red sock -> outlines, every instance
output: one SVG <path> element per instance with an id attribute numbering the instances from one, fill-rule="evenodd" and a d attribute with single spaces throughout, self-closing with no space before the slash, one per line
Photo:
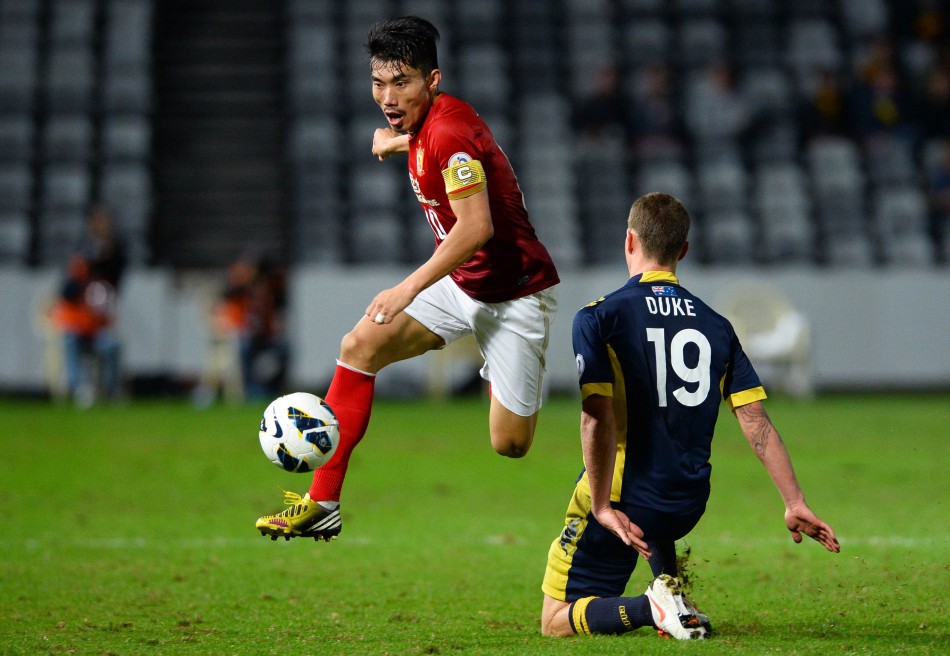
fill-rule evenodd
<path id="1" fill-rule="evenodd" d="M 340 432 L 340 439 L 336 452 L 330 461 L 315 471 L 313 481 L 309 491 L 311 499 L 322 501 L 339 501 L 341 492 L 351 453 L 365 434 L 370 418 L 374 394 L 375 376 L 354 370 L 338 364 L 325 399 L 339 420 Z"/>

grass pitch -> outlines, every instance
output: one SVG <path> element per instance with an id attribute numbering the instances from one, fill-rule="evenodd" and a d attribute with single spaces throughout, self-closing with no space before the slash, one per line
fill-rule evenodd
<path id="1" fill-rule="evenodd" d="M 257 515 L 282 508 L 279 487 L 305 492 L 309 476 L 286 474 L 266 462 L 257 445 L 256 429 L 262 407 L 194 409 L 184 403 L 153 403 L 79 410 L 38 402 L 0 401 L 0 517 L 0 654 L 363 654 L 736 654 L 942 654 L 950 651 L 947 601 L 950 596 L 950 480 L 947 476 L 950 396 L 834 396 L 807 403 L 776 399 L 766 404 L 790 451 L 811 506 L 837 530 L 843 553 L 831 555 L 811 541 L 796 546 L 786 535 L 779 496 L 727 412 L 720 423 L 713 451 L 713 494 L 706 516 L 681 547 L 690 549 L 689 572 L 693 599 L 710 615 L 716 638 L 699 644 L 660 640 L 646 628 L 618 637 L 545 639 L 539 635 L 540 583 L 549 543 L 557 536 L 574 479 L 581 467 L 576 400 L 552 398 L 542 412 L 535 446 L 525 460 L 509 461 L 492 453 L 486 433 L 487 402 L 475 399 L 447 402 L 378 402 L 368 435 L 354 456 L 344 494 L 344 529 L 340 539 L 327 544 L 301 540 L 270 542 L 252 528 Z M 627 591 L 641 594 L 649 580 L 649 567 L 641 561 Z"/>

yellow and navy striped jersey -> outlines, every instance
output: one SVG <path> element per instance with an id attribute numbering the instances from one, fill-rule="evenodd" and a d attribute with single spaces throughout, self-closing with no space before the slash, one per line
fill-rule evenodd
<path id="1" fill-rule="evenodd" d="M 669 512 L 689 512 L 704 507 L 709 494 L 711 444 L 722 398 L 733 408 L 764 398 L 766 394 L 729 321 L 678 284 L 676 276 L 668 272 L 648 272 L 631 278 L 623 287 L 579 310 L 573 321 L 573 340 L 582 398 L 595 394 L 612 397 L 617 423 L 618 452 L 611 501 Z"/>

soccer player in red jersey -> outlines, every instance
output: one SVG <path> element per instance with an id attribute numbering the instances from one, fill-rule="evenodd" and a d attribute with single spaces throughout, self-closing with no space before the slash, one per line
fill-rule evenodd
<path id="1" fill-rule="evenodd" d="M 374 134 L 373 152 L 381 161 L 396 153 L 408 153 L 409 180 L 436 239 L 432 256 L 396 285 L 377 294 L 356 326 L 343 338 L 337 367 L 325 399 L 339 419 L 341 439 L 333 459 L 315 472 L 312 486 L 305 496 L 287 493 L 288 510 L 259 518 L 255 527 L 272 538 L 301 536 L 327 540 L 340 533 L 339 499 L 350 456 L 366 431 L 371 414 L 375 375 L 386 366 L 440 348 L 463 336 L 473 334 L 485 362 L 480 374 L 490 383 L 489 431 L 493 448 L 502 456 L 523 457 L 532 443 L 541 402 L 545 352 L 556 305 L 554 289 L 559 280 L 553 261 L 532 228 L 513 169 L 484 121 L 470 105 L 441 91 L 436 44 L 440 34 L 429 21 L 411 16 L 384 21 L 373 26 L 368 36 L 373 96 L 389 124 Z"/>

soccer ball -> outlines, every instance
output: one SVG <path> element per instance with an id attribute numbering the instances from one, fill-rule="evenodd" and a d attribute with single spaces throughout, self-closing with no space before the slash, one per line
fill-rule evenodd
<path id="1" fill-rule="evenodd" d="M 259 428 L 259 436 L 261 447 L 269 460 L 286 471 L 300 473 L 309 472 L 323 465 L 333 456 L 339 441 L 339 427 L 337 417 L 323 399 L 313 394 L 298 392 L 282 396 L 271 402 L 264 411 Z"/>

